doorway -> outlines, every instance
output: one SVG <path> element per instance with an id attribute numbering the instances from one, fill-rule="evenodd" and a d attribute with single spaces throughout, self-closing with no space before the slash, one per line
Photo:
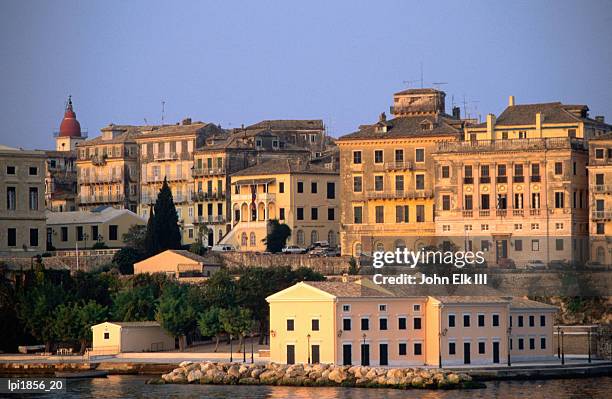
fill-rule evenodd
<path id="1" fill-rule="evenodd" d="M 343 347 L 343 365 L 352 365 L 352 346 L 349 344 L 344 344 Z"/>
<path id="2" fill-rule="evenodd" d="M 287 345 L 287 364 L 295 364 L 295 345 Z"/>
<path id="3" fill-rule="evenodd" d="M 383 366 L 387 366 L 388 364 L 388 344 L 381 344 L 379 345 L 380 357 L 380 365 Z"/>
<path id="4" fill-rule="evenodd" d="M 499 363 L 500 361 L 499 355 L 500 346 L 499 342 L 493 342 L 493 363 Z"/>
<path id="5" fill-rule="evenodd" d="M 464 364 L 470 364 L 471 362 L 471 344 L 468 342 L 464 342 L 463 346 L 464 358 Z"/>

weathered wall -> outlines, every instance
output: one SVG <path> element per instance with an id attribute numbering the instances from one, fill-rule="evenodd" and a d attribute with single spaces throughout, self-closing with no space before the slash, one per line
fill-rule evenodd
<path id="1" fill-rule="evenodd" d="M 289 255 L 277 254 L 261 254 L 245 252 L 230 252 L 218 254 L 221 260 L 223 265 L 229 268 L 246 267 L 263 267 L 290 266 L 294 269 L 301 267 L 307 267 L 312 269 L 325 275 L 340 274 L 347 272 L 349 267 L 349 257 L 311 257 L 307 255 L 303 255 L 293 254 Z"/>

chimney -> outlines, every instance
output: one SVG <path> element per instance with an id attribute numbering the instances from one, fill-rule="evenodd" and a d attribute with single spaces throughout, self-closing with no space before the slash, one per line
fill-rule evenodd
<path id="1" fill-rule="evenodd" d="M 508 106 L 514 106 L 515 104 L 515 96 L 511 95 L 510 94 L 508 101 Z"/>
<path id="2" fill-rule="evenodd" d="M 537 137 L 542 137 L 542 123 L 544 119 L 544 118 L 541 112 L 537 112 L 535 116 L 536 134 Z"/>
<path id="3" fill-rule="evenodd" d="M 192 121 L 192 119 L 190 118 L 186 118 L 182 120 L 182 125 L 191 125 Z"/>
<path id="4" fill-rule="evenodd" d="M 595 116 L 595 120 L 598 122 L 603 123 L 605 122 L 605 117 L 602 115 L 598 115 L 600 116 Z"/>
<path id="5" fill-rule="evenodd" d="M 494 140 L 495 136 L 494 133 L 496 121 L 496 118 L 494 114 L 488 114 L 486 119 L 487 131 L 487 138 L 490 140 Z"/>
<path id="6" fill-rule="evenodd" d="M 460 107 L 456 106 L 452 108 L 452 114 L 453 118 L 458 119 L 460 119 Z"/>

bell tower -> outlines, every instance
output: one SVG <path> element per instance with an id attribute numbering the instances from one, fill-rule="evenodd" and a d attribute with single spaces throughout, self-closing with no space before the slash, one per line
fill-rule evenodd
<path id="1" fill-rule="evenodd" d="M 60 125 L 59 132 L 54 134 L 56 142 L 56 151 L 72 151 L 76 149 L 76 145 L 86 139 L 86 135 L 82 135 L 80 124 L 76 118 L 76 114 L 73 109 L 73 104 L 70 95 L 66 104 L 64 117 Z"/>

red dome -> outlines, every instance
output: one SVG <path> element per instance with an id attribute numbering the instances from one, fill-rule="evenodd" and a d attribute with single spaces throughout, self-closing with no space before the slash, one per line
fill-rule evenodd
<path id="1" fill-rule="evenodd" d="M 69 96 L 68 102 L 66 108 L 65 114 L 60 126 L 59 137 L 81 137 L 81 130 L 80 123 L 77 121 L 75 112 L 73 110 L 72 102 Z"/>

